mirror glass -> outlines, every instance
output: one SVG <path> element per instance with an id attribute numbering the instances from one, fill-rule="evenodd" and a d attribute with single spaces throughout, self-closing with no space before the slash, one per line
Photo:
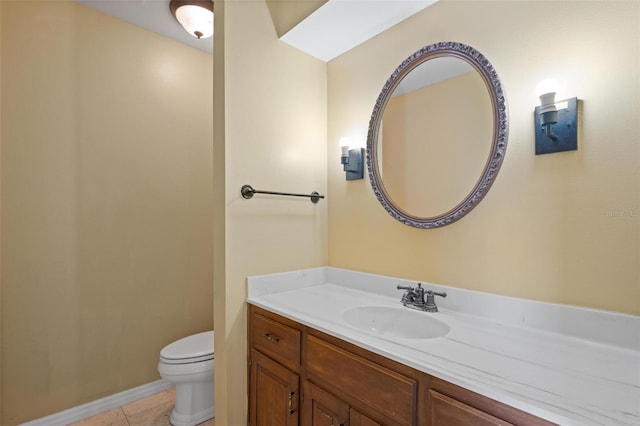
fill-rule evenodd
<path id="1" fill-rule="evenodd" d="M 498 78 L 488 61 L 472 48 L 458 43 L 440 43 L 425 47 L 408 58 L 394 72 L 383 89 L 374 108 L 369 128 L 367 159 L 372 185 L 380 202 L 393 217 L 411 226 L 429 228 L 447 225 L 467 214 L 484 195 L 490 186 L 501 163 L 506 145 L 506 106 Z"/>

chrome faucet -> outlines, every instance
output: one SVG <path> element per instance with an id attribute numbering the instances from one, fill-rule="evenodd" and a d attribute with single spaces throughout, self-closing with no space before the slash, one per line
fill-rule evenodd
<path id="1" fill-rule="evenodd" d="M 435 296 L 446 297 L 446 292 L 436 292 L 422 288 L 421 283 L 418 283 L 416 287 L 396 285 L 398 290 L 405 290 L 405 293 L 402 295 L 401 302 L 404 306 L 414 309 L 421 310 L 427 312 L 438 312 L 438 309 L 435 303 Z"/>

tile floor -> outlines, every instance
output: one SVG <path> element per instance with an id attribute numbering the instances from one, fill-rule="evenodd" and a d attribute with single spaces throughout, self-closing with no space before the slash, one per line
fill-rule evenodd
<path id="1" fill-rule="evenodd" d="M 170 426 L 169 418 L 173 407 L 175 397 L 175 389 L 170 389 L 159 393 L 122 406 L 71 424 L 68 426 Z M 215 426 L 215 420 L 213 419 L 200 424 L 199 426 Z"/>

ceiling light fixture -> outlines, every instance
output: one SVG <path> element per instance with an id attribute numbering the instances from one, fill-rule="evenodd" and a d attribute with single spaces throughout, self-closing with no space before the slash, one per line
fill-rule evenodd
<path id="1" fill-rule="evenodd" d="M 213 9 L 214 5 L 212 0 L 171 0 L 169 5 L 171 12 L 176 19 L 184 28 L 191 35 L 199 39 L 212 37 L 213 33 Z"/>

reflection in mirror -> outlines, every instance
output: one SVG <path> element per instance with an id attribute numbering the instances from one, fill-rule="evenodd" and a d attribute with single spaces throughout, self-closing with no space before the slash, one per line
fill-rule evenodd
<path id="1" fill-rule="evenodd" d="M 389 78 L 376 102 L 369 126 L 367 161 L 371 183 L 376 196 L 391 216 L 408 225 L 421 228 L 431 228 L 447 225 L 466 215 L 485 195 L 492 183 L 503 159 L 507 138 L 506 103 L 498 77 L 491 65 L 481 54 L 470 47 L 459 43 L 444 42 L 425 47 L 406 59 Z"/>
<path id="2" fill-rule="evenodd" d="M 404 78 L 393 92 L 384 112 L 378 138 L 378 143 L 382 153 L 378 164 L 387 192 L 394 203 L 420 217 L 433 217 L 445 213 L 471 192 L 488 160 L 493 129 L 492 124 L 491 100 L 481 77 L 467 62 L 457 58 L 437 58 L 422 63 Z"/>

